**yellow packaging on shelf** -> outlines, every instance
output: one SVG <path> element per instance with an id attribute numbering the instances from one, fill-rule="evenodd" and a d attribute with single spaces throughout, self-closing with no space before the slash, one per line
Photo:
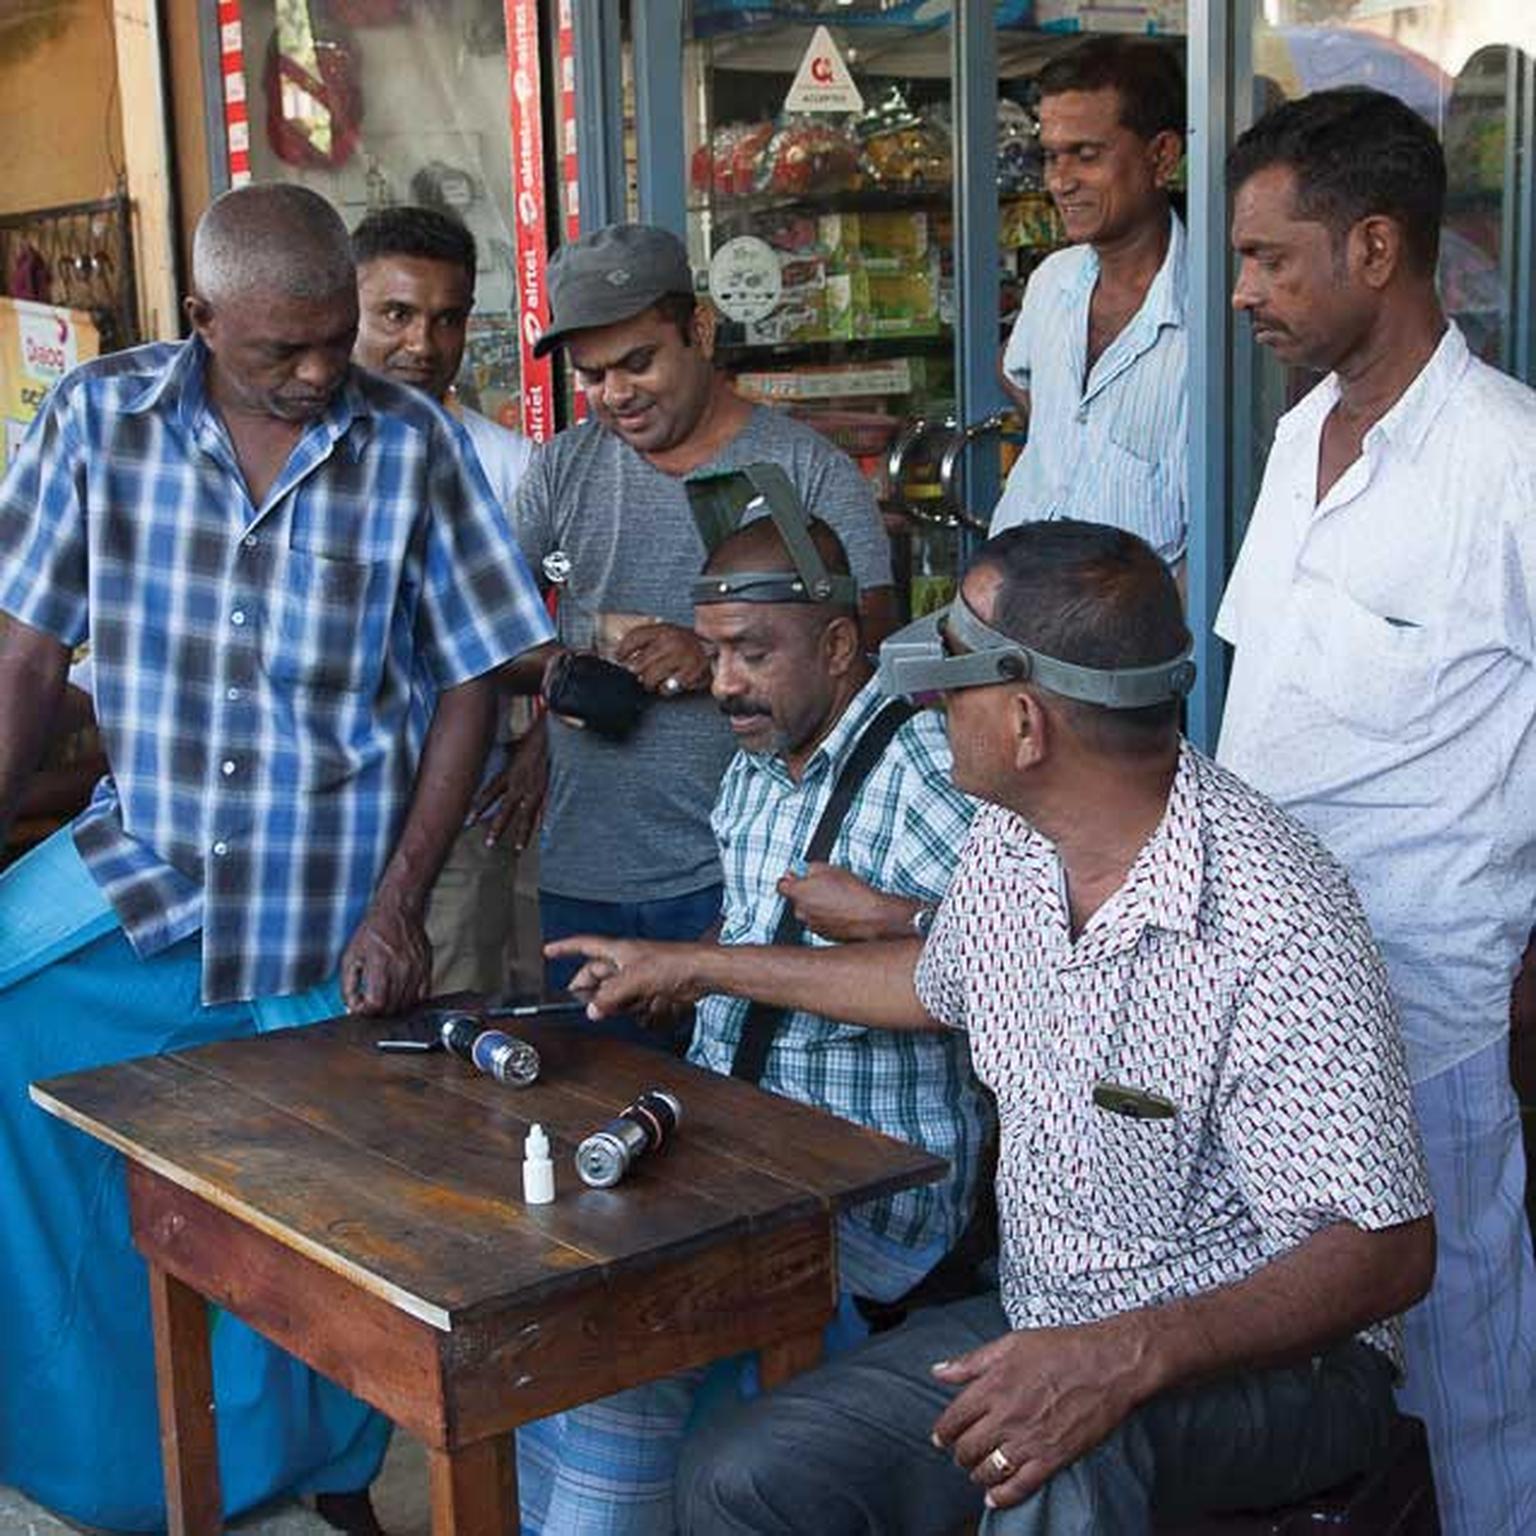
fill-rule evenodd
<path id="1" fill-rule="evenodd" d="M 84 311 L 10 298 L 0 298 L 0 413 L 4 418 L 4 439 L 0 457 L 0 468 L 11 461 L 49 389 L 72 368 L 99 355 L 99 335 L 94 320 Z"/>
<path id="2" fill-rule="evenodd" d="M 1026 194 L 1003 202 L 1000 209 L 999 244 L 1004 249 L 1023 247 L 1055 248 L 1065 242 L 1065 233 L 1058 214 L 1049 196 L 1043 192 Z"/>
<path id="3" fill-rule="evenodd" d="M 870 310 L 868 335 L 874 337 L 931 336 L 938 334 L 939 326 L 936 274 L 925 270 L 889 274 L 869 273 L 867 278 Z"/>
<path id="4" fill-rule="evenodd" d="M 868 266 L 889 263 L 912 265 L 925 257 L 931 242 L 930 224 L 926 212 L 919 210 L 888 211 L 822 215 L 819 220 L 818 242 L 829 255 L 846 263 L 860 262 Z"/>

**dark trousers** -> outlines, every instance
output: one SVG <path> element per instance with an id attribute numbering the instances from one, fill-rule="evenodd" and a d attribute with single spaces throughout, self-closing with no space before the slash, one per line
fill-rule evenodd
<path id="1" fill-rule="evenodd" d="M 724 888 L 718 884 L 675 897 L 634 903 L 607 902 L 568 897 L 545 891 L 540 892 L 541 929 L 544 943 L 585 933 L 605 937 L 667 942 L 697 940 L 719 921 Z M 692 1009 L 686 1017 L 665 1028 L 652 1027 L 633 1015 L 616 1015 L 597 1024 L 582 1019 L 577 1026 L 585 1033 L 599 1033 L 682 1054 L 692 1037 Z M 546 961 L 546 988 L 552 996 L 564 989 L 575 974 L 580 962 L 568 960 Z"/>
<path id="2" fill-rule="evenodd" d="M 995 1293 L 916 1313 L 906 1324 L 713 1423 L 686 1443 L 676 1486 L 680 1527 L 689 1535 L 945 1536 L 982 1511 L 982 1490 L 929 1440 L 934 1423 L 954 1393 L 931 1377 L 930 1367 L 1001 1336 L 1009 1326 Z M 1379 1352 L 1351 1341 L 1296 1367 L 1239 1375 L 1149 1401 L 1093 1451 L 1057 1475 L 1021 1506 L 986 1514 L 982 1536 L 1133 1536 L 1150 1531 L 1152 1516 L 1263 1507 L 1298 1499 L 1349 1477 L 1383 1455 L 1393 1411 L 1391 1366 Z"/>

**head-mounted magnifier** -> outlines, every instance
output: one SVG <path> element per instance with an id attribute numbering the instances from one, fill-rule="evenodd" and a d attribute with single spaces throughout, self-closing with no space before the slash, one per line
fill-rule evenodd
<path id="1" fill-rule="evenodd" d="M 689 504 L 705 546 L 711 553 L 746 521 L 766 510 L 789 554 L 795 570 L 724 572 L 697 577 L 691 589 L 695 606 L 734 602 L 857 605 L 858 588 L 852 576 L 828 572 L 809 530 L 810 519 L 786 474 L 777 464 L 761 463 L 688 480 L 686 487 Z"/>
<path id="2" fill-rule="evenodd" d="M 1093 668 L 1062 661 L 1032 649 L 986 625 L 958 594 L 951 604 L 900 629 L 884 641 L 880 650 L 879 683 L 885 694 L 900 696 L 933 694 L 1006 682 L 1029 681 L 1064 697 L 1112 709 L 1134 709 L 1182 698 L 1193 686 L 1196 670 L 1191 647 L 1169 661 L 1146 667 L 1109 669 Z M 945 650 L 946 637 L 965 650 L 957 654 Z"/>

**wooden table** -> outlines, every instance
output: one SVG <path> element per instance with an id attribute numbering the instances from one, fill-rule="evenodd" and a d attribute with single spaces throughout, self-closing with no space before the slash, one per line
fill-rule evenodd
<path id="1" fill-rule="evenodd" d="M 388 1021 L 348 1019 L 63 1076 L 32 1087 L 35 1103 L 125 1154 L 134 1239 L 149 1265 L 170 1532 L 198 1536 L 222 1527 L 205 1297 L 376 1407 L 428 1446 L 434 1536 L 516 1530 L 516 1472 L 509 1431 L 528 1420 L 741 1350 L 758 1348 L 767 1385 L 815 1362 L 836 1295 L 834 1213 L 856 1202 L 940 1177 L 943 1161 L 896 1141 L 651 1051 L 567 1029 L 526 1028 L 545 1060 L 542 1081 L 526 1090 L 509 1089 L 450 1056 L 381 1054 L 372 1042 L 401 1031 Z M 685 1107 L 680 1134 L 612 1190 L 588 1189 L 574 1174 L 573 1146 L 650 1085 L 673 1089 Z M 533 1208 L 521 1200 L 522 1139 L 535 1119 L 550 1132 L 558 1200 Z"/>

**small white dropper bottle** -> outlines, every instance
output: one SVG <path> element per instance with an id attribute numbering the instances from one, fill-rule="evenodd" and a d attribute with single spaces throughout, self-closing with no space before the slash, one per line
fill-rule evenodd
<path id="1" fill-rule="evenodd" d="M 525 1143 L 523 1167 L 523 1182 L 525 1201 L 530 1204 L 551 1203 L 555 1197 L 554 1173 L 547 1136 L 541 1124 L 535 1122 L 529 1130 Z"/>

